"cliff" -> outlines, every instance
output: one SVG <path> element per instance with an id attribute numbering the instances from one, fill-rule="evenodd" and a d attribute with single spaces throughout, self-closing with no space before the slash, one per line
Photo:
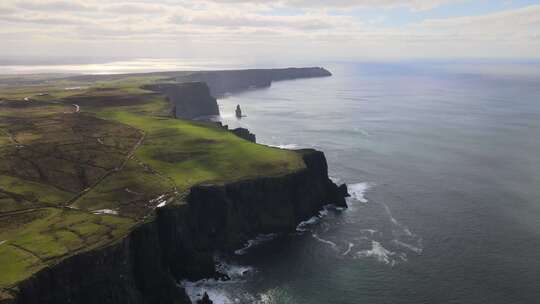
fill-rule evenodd
<path id="1" fill-rule="evenodd" d="M 189 303 L 189 299 L 183 290 L 177 287 L 175 282 L 166 269 L 161 260 L 162 251 L 156 222 L 139 225 L 128 236 L 109 246 L 70 257 L 53 266 L 41 270 L 28 279 L 22 282 L 13 291 L 12 299 L 0 303 L 36 304 L 41 303 L 82 303 L 100 303 L 104 304 L 123 303 L 145 304 L 150 303 Z"/>
<path id="2" fill-rule="evenodd" d="M 256 143 L 256 135 L 250 132 L 249 129 L 243 128 L 237 128 L 235 129 L 230 130 L 230 131 L 237 136 L 244 139 L 254 143 Z"/>
<path id="3" fill-rule="evenodd" d="M 65 303 L 190 303 L 183 289 L 175 284 L 180 279 L 199 279 L 216 275 L 213 254 L 217 250 L 231 251 L 238 248 L 246 241 L 260 234 L 274 232 L 283 233 L 294 231 L 298 223 L 313 216 L 326 204 L 333 203 L 339 206 L 345 206 L 346 186 L 338 187 L 328 179 L 326 160 L 323 153 L 315 150 L 301 150 L 305 168 L 283 176 L 263 177 L 222 184 L 203 184 L 192 187 L 186 203 L 170 205 L 157 209 L 154 217 L 139 225 L 124 238 L 108 246 L 68 258 L 53 266 L 43 269 L 19 284 L 17 288 L 10 290 L 11 296 L 5 297 L 0 303 L 32 304 Z"/>
<path id="4" fill-rule="evenodd" d="M 143 86 L 143 88 L 161 93 L 167 96 L 172 105 L 172 113 L 175 118 L 192 119 L 203 116 L 219 115 L 218 105 L 216 99 L 210 94 L 210 90 L 206 83 L 200 82 L 186 82 L 188 83 L 172 84 L 167 83 Z"/>
<path id="5" fill-rule="evenodd" d="M 270 87 L 273 81 L 278 81 L 304 78 L 327 77 L 333 75 L 324 68 L 314 67 L 310 68 L 296 68 L 274 69 L 254 69 L 242 70 L 212 71 L 194 72 L 186 75 L 182 75 L 172 78 L 176 81 L 181 82 L 192 82 L 194 81 L 207 83 L 210 88 L 212 95 L 218 97 L 228 93 L 232 93 L 255 88 L 261 88 Z"/>

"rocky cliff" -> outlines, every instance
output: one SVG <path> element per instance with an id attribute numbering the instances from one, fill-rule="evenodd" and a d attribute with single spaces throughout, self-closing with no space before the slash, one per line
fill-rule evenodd
<path id="1" fill-rule="evenodd" d="M 211 71 L 195 72 L 175 77 L 174 80 L 180 82 L 191 82 L 195 81 L 207 83 L 210 88 L 212 95 L 218 97 L 228 93 L 233 93 L 249 89 L 270 87 L 273 81 L 277 81 L 304 78 L 327 77 L 332 75 L 329 71 L 323 68 L 315 67 L 309 68 L 296 68 L 274 69 L 259 69 L 239 70 L 217 71 Z"/>
<path id="2" fill-rule="evenodd" d="M 239 248 L 245 241 L 263 233 L 283 233 L 294 231 L 298 223 L 313 216 L 326 204 L 333 203 L 339 206 L 345 206 L 346 186 L 338 187 L 328 179 L 327 164 L 323 153 L 315 150 L 301 150 L 306 168 L 283 176 L 265 177 L 217 185 L 207 184 L 193 187 L 185 203 L 170 205 L 156 210 L 155 217 L 140 225 L 124 238 L 106 247 L 93 250 L 68 258 L 56 265 L 45 269 L 19 284 L 12 292 L 12 299 L 7 299 L 1 303 L 33 304 L 94 303 L 106 304 L 127 303 L 190 303 L 183 289 L 175 284 L 182 279 L 199 279 L 216 275 L 213 254 L 216 250 L 229 251 Z"/>
<path id="3" fill-rule="evenodd" d="M 128 236 L 104 248 L 96 249 L 70 257 L 53 266 L 43 269 L 28 279 L 20 283 L 13 291 L 12 300 L 6 300 L 2 303 L 32 304 L 93 303 L 109 304 L 124 303 L 142 304 L 153 303 L 189 303 L 189 299 L 182 288 L 178 288 L 172 276 L 168 273 L 167 268 L 162 262 L 162 247 L 159 241 L 159 234 L 156 222 L 142 224 L 134 229 Z"/>
<path id="4" fill-rule="evenodd" d="M 200 82 L 189 82 L 176 84 L 167 83 L 152 85 L 147 85 L 142 88 L 162 93 L 168 98 L 172 105 L 172 113 L 175 118 L 192 119 L 203 116 L 219 115 L 218 105 L 216 99 L 210 94 L 210 90 L 206 83 Z"/>

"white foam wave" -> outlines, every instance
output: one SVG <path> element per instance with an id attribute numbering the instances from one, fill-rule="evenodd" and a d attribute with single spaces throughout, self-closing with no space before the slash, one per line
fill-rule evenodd
<path id="1" fill-rule="evenodd" d="M 355 183 L 357 184 L 352 184 L 348 185 L 348 190 L 351 197 L 353 199 L 363 203 L 367 203 L 368 201 L 365 195 L 366 191 L 372 186 L 368 183 Z"/>
<path id="2" fill-rule="evenodd" d="M 329 176 L 330 180 L 336 184 L 340 184 L 342 180 L 341 178 L 337 177 L 330 176 L 330 178 Z"/>
<path id="3" fill-rule="evenodd" d="M 230 304 L 235 303 L 224 290 L 218 286 L 223 283 L 216 280 L 203 280 L 195 282 L 186 281 L 182 282 L 182 285 L 185 289 L 186 293 L 193 303 L 197 303 L 197 300 L 201 299 L 205 292 L 208 294 L 210 299 L 216 304 Z"/>
<path id="4" fill-rule="evenodd" d="M 344 251 L 342 255 L 344 255 L 344 256 L 349 254 L 354 246 L 354 244 L 353 243 L 349 243 L 348 246 L 347 250 L 345 252 Z"/>
<path id="5" fill-rule="evenodd" d="M 325 207 L 324 209 L 319 211 L 319 218 L 321 218 L 327 216 L 329 212 L 328 208 Z"/>
<path id="6" fill-rule="evenodd" d="M 378 261 L 387 264 L 395 265 L 395 261 L 391 257 L 395 255 L 395 253 L 383 247 L 382 244 L 376 241 L 372 240 L 371 244 L 373 248 L 356 252 L 355 258 L 374 258 Z"/>
<path id="7" fill-rule="evenodd" d="M 296 229 L 297 231 L 302 232 L 308 231 L 309 230 L 305 228 L 318 222 L 321 219 L 317 216 L 314 216 L 309 219 L 305 221 L 300 222 Z"/>
<path id="8" fill-rule="evenodd" d="M 395 244 L 399 246 L 407 249 L 417 254 L 421 254 L 423 250 L 423 248 L 411 245 L 396 239 L 392 241 Z"/>
<path id="9" fill-rule="evenodd" d="M 328 215 L 330 209 L 334 209 L 341 210 L 332 205 L 325 205 L 321 211 L 320 209 L 318 216 L 314 216 L 307 220 L 299 223 L 296 229 L 297 232 L 305 232 L 310 230 L 306 227 L 313 225 L 317 223 L 324 217 Z"/>
<path id="10" fill-rule="evenodd" d="M 266 234 L 264 235 L 260 235 L 255 238 L 256 239 L 248 240 L 245 245 L 245 246 L 239 249 L 234 252 L 236 255 L 242 255 L 246 254 L 249 249 L 253 247 L 273 239 L 278 235 L 276 234 Z"/>
<path id="11" fill-rule="evenodd" d="M 313 237 L 320 242 L 326 244 L 330 246 L 334 249 L 337 250 L 337 244 L 331 241 L 320 238 L 317 234 L 312 234 Z"/>
<path id="12" fill-rule="evenodd" d="M 237 303 L 238 299 L 234 298 L 230 292 L 230 288 L 228 286 L 245 282 L 245 276 L 255 271 L 253 267 L 235 264 L 236 263 L 228 263 L 220 260 L 219 257 L 215 257 L 218 262 L 217 271 L 228 276 L 231 279 L 227 280 L 205 279 L 199 281 L 193 282 L 187 280 L 182 282 L 182 285 L 185 289 L 187 294 L 193 303 L 202 298 L 205 292 L 209 295 L 210 299 L 216 304 L 228 304 Z"/>
<path id="13" fill-rule="evenodd" d="M 406 235 L 411 237 L 415 235 L 410 231 L 408 227 L 399 222 L 394 218 L 390 209 L 384 202 L 381 202 L 381 204 L 385 209 L 389 217 L 391 222 L 396 226 L 401 229 L 402 232 Z"/>
<path id="14" fill-rule="evenodd" d="M 245 275 L 249 274 L 254 272 L 254 268 L 250 266 L 247 266 L 235 264 L 220 262 L 216 268 L 219 273 L 226 274 L 231 280 L 236 281 L 243 279 Z"/>

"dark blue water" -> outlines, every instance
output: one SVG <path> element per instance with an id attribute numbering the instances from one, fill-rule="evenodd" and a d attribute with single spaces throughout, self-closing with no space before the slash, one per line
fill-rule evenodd
<path id="1" fill-rule="evenodd" d="M 219 101 L 224 122 L 232 126 L 243 126 L 256 133 L 259 142 L 288 148 L 311 147 L 323 150 L 327 156 L 332 178 L 349 184 L 353 196 L 349 201 L 350 208 L 344 211 L 329 209 L 322 212 L 320 218 L 301 226 L 296 234 L 280 236 L 238 252 L 238 256 L 225 258 L 227 270 L 234 279 L 228 283 L 202 282 L 193 285 L 190 291 L 209 290 L 217 303 L 297 303 L 301 304 L 332 303 L 490 303 L 540 303 L 540 78 L 511 75 L 486 76 L 459 73 L 410 65 L 386 64 L 337 64 L 329 66 L 334 77 L 274 83 L 273 88 L 242 93 Z M 240 104 L 248 117 L 238 121 L 233 115 L 235 104 Z"/>

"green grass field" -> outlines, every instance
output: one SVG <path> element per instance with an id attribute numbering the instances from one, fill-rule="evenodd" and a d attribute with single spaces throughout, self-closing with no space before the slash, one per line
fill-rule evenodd
<path id="1" fill-rule="evenodd" d="M 79 211 L 55 208 L 43 208 L 39 209 L 0 215 L 0 257 L 0 286 L 8 286 L 26 277 L 48 265 L 56 262 L 60 259 L 78 252 L 95 248 L 113 241 L 126 234 L 135 223 L 132 219 L 112 216 L 95 215 Z"/>
<path id="2" fill-rule="evenodd" d="M 169 203 L 182 204 L 185 196 L 193 185 L 204 183 L 223 183 L 262 176 L 275 176 L 289 173 L 305 167 L 299 153 L 259 145 L 246 141 L 215 125 L 175 119 L 169 116 L 171 106 L 165 97 L 157 93 L 144 90 L 139 87 L 159 80 L 158 76 L 108 76 L 108 78 L 90 77 L 86 80 L 54 80 L 46 84 L 41 83 L 12 87 L 0 85 L 0 288 L 8 288 L 46 266 L 56 263 L 66 257 L 109 244 L 126 235 L 137 223 L 150 218 L 158 204 Z M 75 113 L 74 103 L 80 107 L 80 113 Z M 30 95 L 31 101 L 23 100 Z"/>

